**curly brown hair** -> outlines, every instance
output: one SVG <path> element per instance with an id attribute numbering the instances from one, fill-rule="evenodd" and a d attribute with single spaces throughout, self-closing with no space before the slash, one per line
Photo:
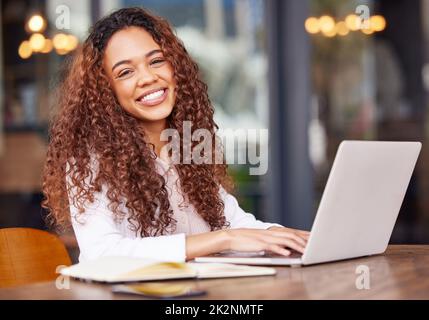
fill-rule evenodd
<path id="1" fill-rule="evenodd" d="M 135 232 L 143 237 L 165 234 L 168 227 L 174 226 L 175 222 L 169 202 L 164 178 L 156 171 L 153 145 L 148 143 L 144 133 L 138 129 L 139 121 L 122 109 L 112 89 L 102 63 L 105 48 L 109 39 L 118 31 L 131 26 L 144 28 L 161 48 L 165 58 L 173 67 L 176 84 L 176 101 L 172 112 L 167 119 L 167 126 L 177 130 L 183 140 L 183 121 L 192 121 L 192 130 L 203 128 L 211 132 L 214 141 L 218 127 L 213 119 L 214 110 L 208 97 L 207 86 L 200 78 L 198 67 L 175 34 L 167 21 L 141 8 L 125 8 L 115 12 L 97 22 L 92 28 L 88 37 L 70 61 L 65 78 L 58 89 L 58 110 L 50 127 L 50 139 L 43 176 L 43 192 L 45 197 L 41 205 L 49 211 L 47 217 L 50 224 L 63 230 L 70 226 L 70 200 L 82 215 L 85 211 L 84 205 L 87 201 L 94 202 L 94 193 L 106 188 L 106 195 L 110 202 L 109 207 L 115 218 L 127 219 Z M 212 230 L 220 229 L 228 225 L 224 215 L 224 204 L 219 193 L 221 185 L 228 191 L 232 191 L 232 179 L 227 175 L 227 164 L 199 164 L 175 164 L 183 192 L 202 218 L 207 222 Z M 95 173 L 92 164 L 94 156 L 99 170 Z M 212 143 L 213 153 L 220 145 Z M 124 204 L 128 212 L 119 208 Z"/>

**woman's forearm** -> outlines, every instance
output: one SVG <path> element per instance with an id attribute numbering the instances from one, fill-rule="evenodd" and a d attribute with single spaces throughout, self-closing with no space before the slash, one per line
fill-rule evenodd
<path id="1" fill-rule="evenodd" d="M 228 240 L 227 231 L 223 230 L 216 231 L 186 236 L 186 260 L 190 260 L 195 258 L 195 257 L 208 255 L 220 252 L 228 249 Z"/>

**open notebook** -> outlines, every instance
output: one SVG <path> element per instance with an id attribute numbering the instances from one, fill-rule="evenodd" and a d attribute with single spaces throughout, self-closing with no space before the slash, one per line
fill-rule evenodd
<path id="1" fill-rule="evenodd" d="M 236 277 L 274 275 L 275 269 L 267 267 L 256 267 L 218 263 L 190 263 L 160 262 L 143 259 L 124 257 L 103 257 L 96 260 L 82 262 L 61 270 L 62 275 L 78 279 L 89 281 L 109 283 L 118 283 L 187 278 L 215 278 Z"/>

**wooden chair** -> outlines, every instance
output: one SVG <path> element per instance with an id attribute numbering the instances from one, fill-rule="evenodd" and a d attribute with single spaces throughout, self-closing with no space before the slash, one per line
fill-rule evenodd
<path id="1" fill-rule="evenodd" d="M 59 275 L 56 271 L 58 266 L 62 265 L 71 266 L 71 261 L 67 251 L 63 243 L 56 236 L 45 231 L 35 229 L 23 228 L 6 228 L 0 230 L 0 287 L 7 287 L 45 281 L 55 280 Z"/>

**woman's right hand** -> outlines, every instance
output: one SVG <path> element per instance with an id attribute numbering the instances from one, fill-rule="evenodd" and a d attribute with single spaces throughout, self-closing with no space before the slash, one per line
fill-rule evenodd
<path id="1" fill-rule="evenodd" d="M 227 237 L 228 250 L 241 251 L 270 251 L 282 255 L 287 256 L 291 253 L 290 249 L 303 253 L 306 245 L 308 237 L 306 234 L 293 229 L 283 228 L 277 228 L 274 230 L 248 229 L 231 229 L 225 230 Z"/>

